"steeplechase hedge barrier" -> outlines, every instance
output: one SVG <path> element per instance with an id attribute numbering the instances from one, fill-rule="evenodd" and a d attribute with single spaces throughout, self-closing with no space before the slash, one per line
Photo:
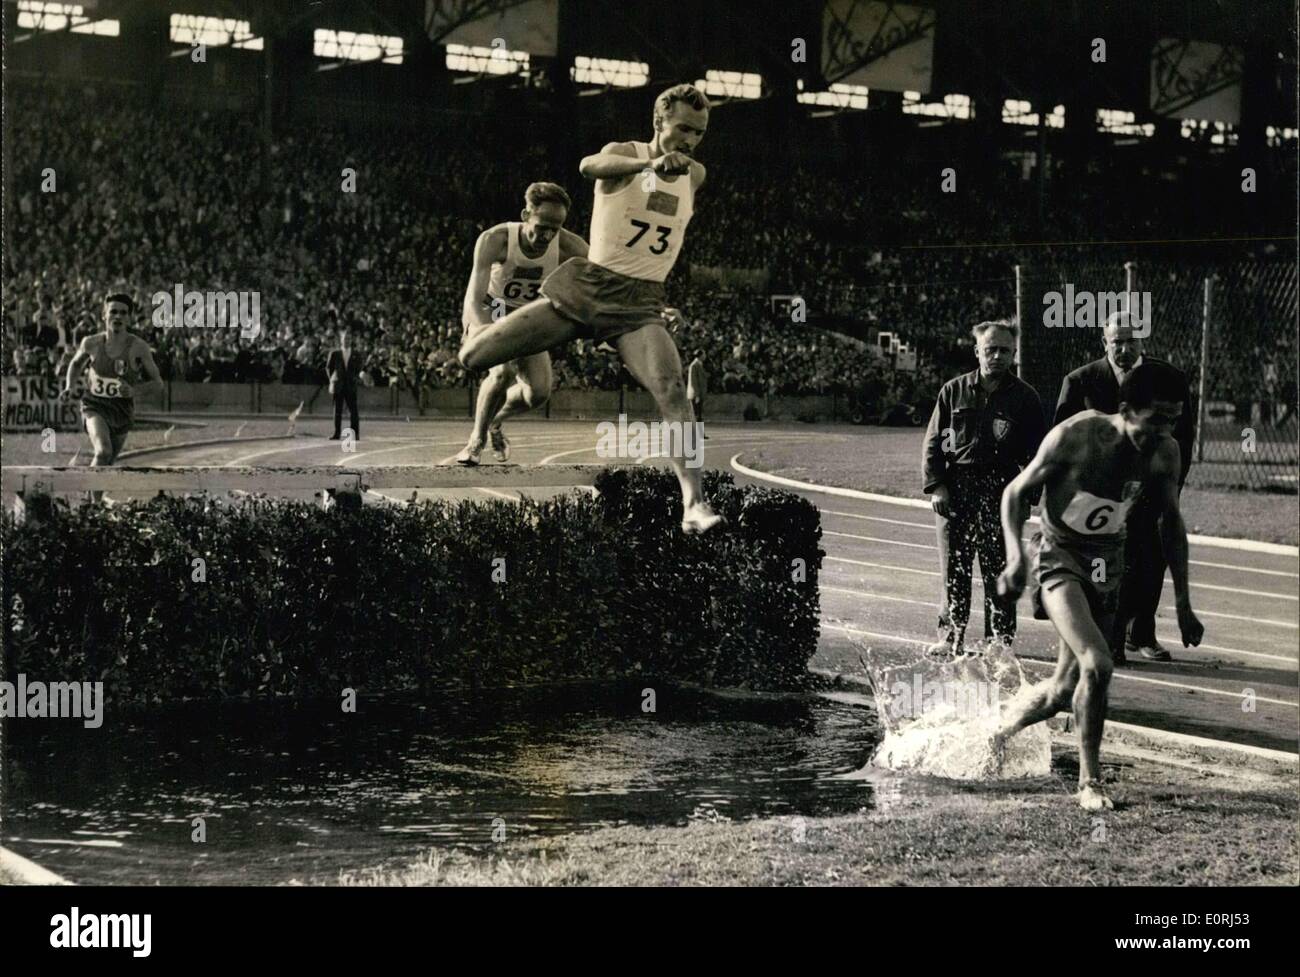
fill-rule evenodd
<path id="1" fill-rule="evenodd" d="M 676 479 L 666 470 L 622 468 L 601 473 L 596 496 L 580 492 L 538 501 L 365 506 L 358 512 L 272 498 L 169 497 L 112 506 L 56 504 L 48 520 L 21 525 L 7 513 L 3 525 L 5 678 L 52 681 L 102 681 L 109 701 L 140 704 L 212 697 L 340 695 L 343 688 L 399 689 L 641 675 L 716 685 L 775 689 L 801 686 L 819 634 L 820 517 L 811 502 L 790 493 L 735 485 L 729 473 L 705 472 L 706 493 L 730 525 L 701 538 L 680 533 L 681 504 Z"/>

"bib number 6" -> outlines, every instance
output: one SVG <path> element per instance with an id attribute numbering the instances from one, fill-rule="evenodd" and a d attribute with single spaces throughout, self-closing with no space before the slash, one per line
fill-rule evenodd
<path id="1" fill-rule="evenodd" d="M 1102 505 L 1090 511 L 1084 522 L 1085 527 L 1090 531 L 1095 532 L 1103 531 L 1108 525 L 1114 510 L 1113 505 Z"/>

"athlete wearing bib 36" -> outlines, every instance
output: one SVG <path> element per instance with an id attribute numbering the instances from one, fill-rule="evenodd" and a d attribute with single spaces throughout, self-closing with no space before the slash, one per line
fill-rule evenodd
<path id="1" fill-rule="evenodd" d="M 682 527 L 685 533 L 703 533 L 722 522 L 703 499 L 699 469 L 685 465 L 686 438 L 697 436 L 692 409 L 687 399 L 680 356 L 663 322 L 675 314 L 666 308 L 664 283 L 679 255 L 697 193 L 705 178 L 705 168 L 691 158 L 707 127 L 709 104 L 703 93 L 688 85 L 677 85 L 658 96 L 654 109 L 655 136 L 649 143 L 608 143 L 600 152 L 583 159 L 579 172 L 596 183 L 591 230 L 590 260 L 572 257 L 542 283 L 541 297 L 467 339 L 460 349 L 460 360 L 468 369 L 481 369 L 544 350 L 579 336 L 614 344 L 630 374 L 652 394 L 665 421 L 682 431 L 682 441 L 669 456 L 684 497 Z"/>
<path id="2" fill-rule="evenodd" d="M 1099 753 L 1112 665 L 1109 637 L 1116 593 L 1123 573 L 1124 521 L 1142 491 L 1162 505 L 1161 542 L 1174 581 L 1178 622 L 1184 645 L 1199 645 L 1204 630 L 1189 604 L 1187 535 L 1179 509 L 1180 451 L 1170 434 L 1182 410 L 1182 394 L 1167 372 L 1142 364 L 1131 371 L 1121 385 L 1119 414 L 1083 411 L 1051 429 L 1035 458 L 1008 486 L 1002 497 L 1002 517 L 1008 564 L 997 585 L 1003 599 L 1017 600 L 1025 585 L 1028 568 L 1020 539 L 1029 500 L 1043 488 L 1042 527 L 1033 561 L 1035 616 L 1051 619 L 1061 639 L 1055 673 L 1021 704 L 1006 715 L 994 739 L 994 750 L 1021 729 L 1073 706 L 1080 742 L 1080 804 L 1089 811 L 1113 807 L 1102 786 Z"/>
<path id="3" fill-rule="evenodd" d="M 540 296 L 542 281 L 569 257 L 585 257 L 588 249 L 582 238 L 562 228 L 571 203 L 568 194 L 557 184 L 537 182 L 527 187 L 522 222 L 501 223 L 481 233 L 476 244 L 473 269 L 464 299 L 463 322 L 467 336 L 473 335 Z M 501 426 L 506 417 L 542 406 L 551 394 L 552 376 L 549 353 L 542 351 L 492 367 L 479 389 L 473 429 L 466 446 L 455 460 L 462 465 L 477 465 L 486 440 L 490 437 L 497 461 L 508 461 L 509 445 Z"/>
<path id="4" fill-rule="evenodd" d="M 62 396 L 71 397 L 83 370 L 89 367 L 81 402 L 83 425 L 92 443 L 94 466 L 111 465 L 120 453 L 133 423 L 135 391 L 146 392 L 163 383 L 148 344 L 126 330 L 135 306 L 130 296 L 118 293 L 107 296 L 104 302 L 105 332 L 86 337 L 69 363 Z M 138 382 L 142 372 L 149 378 L 145 383 Z"/>

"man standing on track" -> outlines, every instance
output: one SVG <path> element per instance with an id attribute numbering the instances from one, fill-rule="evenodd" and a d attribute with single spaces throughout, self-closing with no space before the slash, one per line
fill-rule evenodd
<path id="1" fill-rule="evenodd" d="M 1016 634 L 1016 608 L 996 601 L 996 582 L 1005 565 L 999 510 L 1003 489 L 1036 454 L 1044 434 L 1043 409 L 1036 390 L 1012 373 L 1016 347 L 1017 326 L 1010 321 L 979 322 L 972 330 L 979 367 L 946 383 L 941 389 L 927 429 L 923 451 L 924 491 L 930 494 L 934 512 L 944 597 L 939 616 L 940 639 L 931 652 L 962 653 L 970 613 L 973 566 L 977 554 L 984 585 L 984 637 L 1010 643 Z"/>
<path id="2" fill-rule="evenodd" d="M 695 425 L 677 349 L 664 324 L 666 300 L 664 284 L 679 255 L 698 191 L 705 179 L 705 168 L 691 157 L 708 128 L 709 104 L 704 94 L 689 85 L 676 85 L 655 100 L 651 142 L 612 142 L 581 161 L 580 173 L 596 183 L 590 238 L 590 258 L 571 257 L 544 281 L 539 298 L 464 341 L 459 360 L 469 369 L 482 369 L 540 352 L 579 337 L 614 343 L 629 373 L 652 394 L 665 421 L 681 430 L 682 443 L 672 449 L 670 460 L 681 489 L 683 503 L 682 530 L 689 535 L 709 531 L 723 520 L 704 500 L 699 468 L 686 466 L 687 438 L 695 439 Z"/>

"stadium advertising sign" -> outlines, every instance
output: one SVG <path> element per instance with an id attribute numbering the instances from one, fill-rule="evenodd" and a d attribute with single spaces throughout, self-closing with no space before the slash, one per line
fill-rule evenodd
<path id="1" fill-rule="evenodd" d="M 59 379 L 48 380 L 40 376 L 5 376 L 3 391 L 3 431 L 42 430 L 49 427 L 58 430 L 78 428 L 80 420 L 76 401 L 61 401 L 58 396 L 61 386 Z"/>
<path id="2" fill-rule="evenodd" d="M 823 9 L 822 72 L 827 83 L 845 83 L 898 92 L 911 91 L 927 93 L 931 90 L 936 15 L 933 9 L 871 0 L 828 0 Z"/>
<path id="3" fill-rule="evenodd" d="M 1244 54 L 1239 48 L 1211 43 L 1166 38 L 1158 40 L 1152 52 L 1150 107 L 1158 115 L 1183 119 L 1209 120 L 1236 126 L 1240 121 L 1242 80 L 1244 71 Z"/>

